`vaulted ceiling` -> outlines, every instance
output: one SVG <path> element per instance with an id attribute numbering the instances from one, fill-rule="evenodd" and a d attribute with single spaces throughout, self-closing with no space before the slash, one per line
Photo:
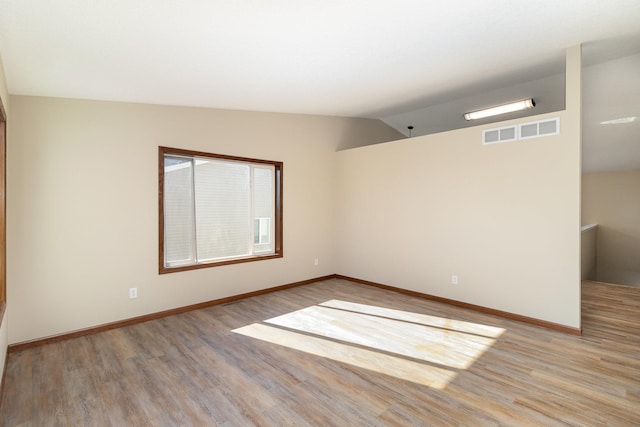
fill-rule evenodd
<path id="1" fill-rule="evenodd" d="M 540 112 L 558 91 L 556 84 L 564 70 L 564 48 L 583 43 L 588 67 L 640 54 L 640 3 L 636 0 L 502 0 L 441 2 L 410 0 L 299 1 L 295 0 L 182 0 L 0 0 L 0 47 L 10 94 L 79 98 L 262 111 L 381 118 L 403 131 L 409 123 L 422 133 L 433 133 L 433 122 L 440 125 L 453 115 L 493 104 L 539 82 L 544 101 L 536 111 Z M 585 121 L 602 119 L 604 112 L 590 112 L 585 104 Z M 626 110 L 610 114 L 638 116 L 637 102 Z M 606 88 L 598 92 L 606 97 Z"/>

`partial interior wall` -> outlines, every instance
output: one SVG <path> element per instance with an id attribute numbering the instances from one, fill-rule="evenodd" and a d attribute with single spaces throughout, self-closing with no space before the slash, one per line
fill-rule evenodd
<path id="1" fill-rule="evenodd" d="M 617 171 L 585 173 L 582 179 L 582 223 L 598 223 L 597 232 L 596 280 L 605 282 L 640 286 L 640 169 L 631 171 Z"/>
<path id="2" fill-rule="evenodd" d="M 482 146 L 482 128 L 471 128 L 339 152 L 338 176 L 341 183 L 338 199 L 337 258 L 339 274 L 518 314 L 573 327 L 580 327 L 579 280 L 579 165 L 573 160 L 579 156 L 579 141 L 568 129 L 560 135 L 531 140 Z M 567 121 L 567 115 L 558 113 L 563 127 Z M 452 284 L 453 275 L 457 276 L 457 284 Z"/>
<path id="3" fill-rule="evenodd" d="M 596 280 L 596 268 L 597 258 L 596 254 L 597 246 L 597 224 L 587 224 L 582 226 L 581 237 L 581 280 Z"/>
<path id="4" fill-rule="evenodd" d="M 578 45 L 567 50 L 566 111 L 414 138 L 339 152 L 336 245 L 338 274 L 393 286 L 535 318 L 575 328 L 580 328 L 580 185 L 581 49 Z M 482 146 L 482 130 L 559 116 L 560 135 Z"/>

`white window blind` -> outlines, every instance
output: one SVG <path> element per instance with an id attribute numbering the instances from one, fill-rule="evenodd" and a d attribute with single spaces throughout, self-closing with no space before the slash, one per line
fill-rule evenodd
<path id="1" fill-rule="evenodd" d="M 164 216 L 165 256 L 167 265 L 176 266 L 193 264 L 196 258 L 194 245 L 195 239 L 194 217 L 193 170 L 193 159 L 165 157 L 164 162 L 165 173 L 164 192 Z"/>
<path id="2" fill-rule="evenodd" d="M 275 252 L 274 236 L 275 212 L 275 167 L 271 165 L 219 159 L 164 154 L 164 223 L 165 267 L 175 267 L 251 256 L 257 254 L 263 255 Z"/>
<path id="3" fill-rule="evenodd" d="M 196 230 L 198 261 L 207 261 L 231 257 L 246 256 L 251 253 L 247 243 L 250 234 L 250 205 L 251 201 L 250 180 L 250 166 L 245 164 L 219 161 L 210 161 L 196 160 L 195 174 Z"/>

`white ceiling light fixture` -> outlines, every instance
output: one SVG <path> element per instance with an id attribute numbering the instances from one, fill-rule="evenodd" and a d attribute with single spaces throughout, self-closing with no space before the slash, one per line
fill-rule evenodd
<path id="1" fill-rule="evenodd" d="M 464 114 L 464 117 L 467 121 L 480 119 L 497 115 L 528 109 L 535 107 L 535 101 L 531 98 L 519 101 L 494 107 L 490 108 L 467 113 Z"/>

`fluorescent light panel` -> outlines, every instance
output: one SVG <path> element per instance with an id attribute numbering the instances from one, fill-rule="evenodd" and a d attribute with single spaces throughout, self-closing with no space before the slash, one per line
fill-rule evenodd
<path id="1" fill-rule="evenodd" d="M 464 117 L 467 121 L 479 119 L 488 117 L 522 110 L 532 108 L 536 105 L 533 99 L 529 98 L 524 100 L 519 101 L 494 107 L 477 111 L 471 112 L 464 114 Z"/>

